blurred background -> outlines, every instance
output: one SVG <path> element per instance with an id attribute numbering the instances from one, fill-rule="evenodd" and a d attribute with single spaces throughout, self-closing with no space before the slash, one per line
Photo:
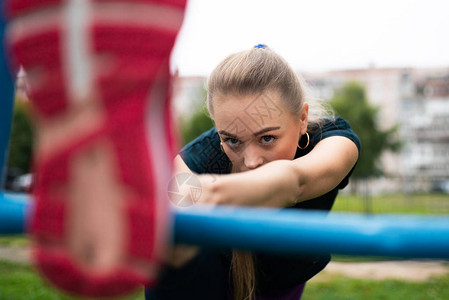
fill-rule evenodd
<path id="1" fill-rule="evenodd" d="M 213 126 L 204 105 L 206 95 L 205 84 L 207 76 L 220 61 L 230 54 L 263 43 L 284 57 L 309 85 L 310 97 L 321 99 L 333 107 L 336 114 L 346 118 L 361 139 L 363 150 L 350 184 L 338 197 L 333 210 L 369 214 L 449 214 L 449 0 L 379 0 L 375 1 L 333 0 L 298 1 L 275 0 L 189 0 L 185 21 L 172 56 L 171 68 L 174 75 L 174 91 L 173 108 L 180 134 L 180 147 Z M 449 299 L 449 262 L 395 261 L 388 265 L 378 261 L 390 258 L 336 256 L 330 265 L 307 285 L 304 299 Z M 0 237 L 0 299 L 75 299 L 49 287 L 30 265 L 29 238 L 25 235 Z M 33 136 L 25 73 L 18 74 L 6 180 L 3 188 L 11 192 L 28 192 L 32 186 L 32 152 Z M 143 299 L 143 291 L 139 292 L 123 299 Z"/>
<path id="2" fill-rule="evenodd" d="M 172 71 L 175 77 L 173 107 L 180 133 L 181 146 L 213 126 L 204 105 L 206 95 L 205 86 L 207 76 L 220 61 L 231 53 L 250 48 L 259 43 L 264 43 L 283 56 L 308 83 L 311 97 L 321 99 L 332 106 L 336 114 L 346 118 L 361 139 L 363 150 L 350 184 L 336 203 L 335 209 L 368 213 L 390 212 L 431 213 L 449 213 L 449 38 L 449 0 L 390 1 L 383 0 L 370 2 L 349 0 L 337 1 L 322 0 L 314 1 L 241 1 L 191 0 L 188 5 L 185 21 L 172 56 Z M 14 191 L 27 191 L 31 185 L 32 129 L 29 119 L 29 103 L 26 92 L 25 72 L 21 72 L 18 78 L 9 156 L 8 173 L 5 188 Z"/>
<path id="3" fill-rule="evenodd" d="M 368 213 L 449 213 L 449 38 L 449 1 L 441 0 L 419 1 L 355 1 L 351 0 L 335 1 L 320 0 L 316 1 L 194 1 L 189 2 L 186 18 L 172 58 L 172 68 L 176 76 L 174 108 L 181 125 L 183 143 L 188 142 L 205 130 L 213 126 L 204 107 L 206 77 L 219 62 L 231 53 L 247 49 L 259 43 L 264 43 L 283 56 L 308 83 L 311 97 L 321 99 L 332 106 L 336 114 L 346 118 L 362 141 L 362 153 L 351 182 L 337 201 L 335 209 Z"/>

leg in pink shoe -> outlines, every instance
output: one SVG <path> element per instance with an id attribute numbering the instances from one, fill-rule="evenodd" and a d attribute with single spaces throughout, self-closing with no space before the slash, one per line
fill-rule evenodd
<path id="1" fill-rule="evenodd" d="M 169 56 L 182 22 L 185 5 L 184 1 L 163 1 L 9 0 L 7 7 L 11 22 L 8 41 L 17 66 L 22 65 L 27 72 L 36 114 L 37 139 L 35 157 L 37 180 L 34 195 L 36 202 L 31 231 L 33 235 L 38 268 L 56 285 L 73 293 L 86 296 L 113 296 L 125 293 L 142 283 L 153 283 L 162 259 L 170 223 L 165 188 L 170 175 L 173 141 L 170 125 L 170 93 Z"/>

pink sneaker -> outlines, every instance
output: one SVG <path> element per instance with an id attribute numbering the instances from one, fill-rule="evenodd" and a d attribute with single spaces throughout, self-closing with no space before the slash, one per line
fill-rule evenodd
<path id="1" fill-rule="evenodd" d="M 173 131 L 171 127 L 169 57 L 184 16 L 185 0 L 137 0 L 133 1 L 95 0 L 8 0 L 5 11 L 11 20 L 8 31 L 8 43 L 15 67 L 23 66 L 27 73 L 31 99 L 34 104 L 37 139 L 34 161 L 37 178 L 33 193 L 35 202 L 30 231 L 33 237 L 34 253 L 38 268 L 55 285 L 74 294 L 91 297 L 123 295 L 143 284 L 154 284 L 164 255 L 164 250 L 170 234 L 171 222 L 166 190 L 175 148 Z"/>

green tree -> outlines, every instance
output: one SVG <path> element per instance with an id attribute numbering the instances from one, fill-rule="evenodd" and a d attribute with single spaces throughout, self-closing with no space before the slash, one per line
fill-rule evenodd
<path id="1" fill-rule="evenodd" d="M 347 120 L 361 141 L 362 149 L 357 166 L 354 171 L 352 177 L 356 180 L 361 180 L 385 175 L 380 165 L 380 158 L 383 152 L 389 150 L 395 152 L 399 150 L 401 144 L 397 138 L 397 134 L 398 126 L 394 126 L 388 129 L 383 129 L 379 128 L 378 119 L 379 108 L 371 105 L 368 101 L 364 88 L 360 83 L 354 82 L 348 82 L 339 90 L 335 94 L 331 101 L 331 105 L 337 114 Z"/>
<path id="2" fill-rule="evenodd" d="M 209 115 L 207 111 L 204 107 L 200 107 L 202 108 L 197 109 L 190 118 L 181 121 L 181 131 L 183 143 L 184 145 L 191 141 L 206 131 L 214 126 L 214 124 Z"/>
<path id="3" fill-rule="evenodd" d="M 180 123 L 181 127 L 180 133 L 181 131 L 183 146 L 200 135 L 214 126 L 214 123 L 210 117 L 208 112 L 204 104 L 207 96 L 207 91 L 201 86 L 192 96 L 192 104 L 194 107 L 194 113 L 188 116 L 182 117 Z"/>
<path id="4" fill-rule="evenodd" d="M 30 169 L 32 155 L 33 135 L 32 125 L 30 121 L 29 106 L 26 102 L 16 100 L 14 107 L 10 141 L 9 148 L 9 156 L 8 167 L 19 169 L 25 173 L 29 173 Z"/>

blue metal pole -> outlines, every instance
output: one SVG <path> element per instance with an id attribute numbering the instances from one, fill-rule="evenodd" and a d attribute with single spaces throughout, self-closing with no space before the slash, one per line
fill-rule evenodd
<path id="1" fill-rule="evenodd" d="M 25 232 L 27 225 L 27 220 L 29 220 L 29 214 L 32 208 L 31 203 L 28 196 L 23 194 L 8 194 L 0 193 L 0 234 L 20 234 Z"/>
<path id="2" fill-rule="evenodd" d="M 212 208 L 196 207 L 174 212 L 174 242 L 220 248 L 233 248 L 284 254 L 332 254 L 381 256 L 409 258 L 449 259 L 449 216 L 435 216 L 427 217 L 410 215 L 404 216 L 391 215 L 367 216 L 358 214 L 338 213 L 333 212 L 329 215 L 316 212 L 282 209 L 221 207 Z M 26 195 L 0 194 L 0 234 L 14 234 L 23 232 L 31 206 Z"/>
<path id="3" fill-rule="evenodd" d="M 8 70 L 7 56 L 5 52 L 4 42 L 4 37 L 6 24 L 2 17 L 2 12 L 0 9 L 0 34 L 2 43 L 0 51 L 0 191 L 4 188 L 6 170 L 7 166 L 8 150 L 12 119 L 12 115 L 14 99 L 13 100 L 14 92 L 14 85 L 9 68 Z M 0 7 L 2 7 L 3 0 L 0 0 Z"/>
<path id="4" fill-rule="evenodd" d="M 175 242 L 191 243 L 206 246 L 235 248 L 284 254 L 322 254 L 331 253 L 336 254 L 420 258 L 449 258 L 449 216 L 420 217 L 416 216 L 376 216 L 370 217 L 354 214 L 332 213 L 328 215 L 318 212 L 291 210 L 278 210 L 255 208 L 225 208 L 221 207 L 212 210 L 192 209 L 177 212 L 175 220 Z"/>

